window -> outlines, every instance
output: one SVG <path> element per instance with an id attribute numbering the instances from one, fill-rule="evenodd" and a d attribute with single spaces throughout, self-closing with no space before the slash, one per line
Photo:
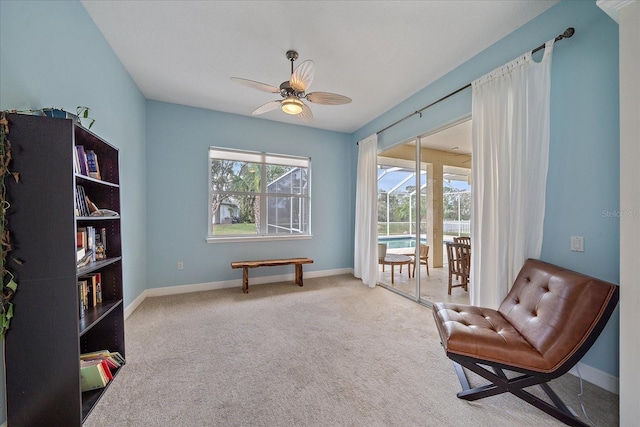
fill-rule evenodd
<path id="1" fill-rule="evenodd" d="M 310 158 L 209 147 L 209 227 L 207 240 L 211 242 L 230 240 L 285 239 L 311 237 L 310 218 Z"/>

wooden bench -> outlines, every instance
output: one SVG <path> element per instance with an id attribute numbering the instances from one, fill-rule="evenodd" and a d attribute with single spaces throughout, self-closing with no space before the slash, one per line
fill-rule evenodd
<path id="1" fill-rule="evenodd" d="M 288 258 L 286 259 L 259 260 L 249 261 L 239 261 L 231 262 L 231 267 L 234 269 L 239 268 L 243 268 L 243 284 L 242 288 L 244 293 L 248 293 L 248 269 L 252 268 L 268 266 L 274 266 L 295 265 L 295 283 L 303 287 L 303 275 L 302 264 L 309 264 L 315 262 L 309 258 Z"/>

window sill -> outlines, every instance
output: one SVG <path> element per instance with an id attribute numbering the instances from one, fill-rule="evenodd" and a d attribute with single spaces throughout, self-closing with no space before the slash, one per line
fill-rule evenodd
<path id="1" fill-rule="evenodd" d="M 231 243 L 246 242 L 269 241 L 297 240 L 305 240 L 310 239 L 314 236 L 310 235 L 277 235 L 265 236 L 263 235 L 259 236 L 251 235 L 253 236 L 212 237 L 207 237 L 206 240 L 207 243 Z"/>

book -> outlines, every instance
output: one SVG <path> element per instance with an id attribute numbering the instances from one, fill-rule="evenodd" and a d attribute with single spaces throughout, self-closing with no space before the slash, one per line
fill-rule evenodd
<path id="1" fill-rule="evenodd" d="M 97 156 L 93 150 L 86 150 L 85 154 L 86 154 L 88 174 L 91 178 L 101 179 Z"/>
<path id="2" fill-rule="evenodd" d="M 107 350 L 100 350 L 94 352 L 84 353 L 80 355 L 80 366 L 91 367 L 100 365 L 104 374 L 101 381 L 96 378 L 97 385 L 93 385 L 98 389 L 104 381 L 105 384 L 112 380 L 115 373 L 119 368 L 125 364 L 125 361 L 119 352 L 111 352 Z"/>
<path id="3" fill-rule="evenodd" d="M 97 304 L 96 299 L 96 287 L 95 282 L 92 277 L 87 277 L 87 300 L 88 308 L 92 308 L 96 307 Z"/>
<path id="4" fill-rule="evenodd" d="M 78 249 L 79 248 L 87 249 L 87 232 L 86 227 L 78 227 L 76 233 L 77 231 L 77 241 L 76 245 Z"/>
<path id="5" fill-rule="evenodd" d="M 105 367 L 102 360 L 89 360 L 80 362 L 81 388 L 82 392 L 103 388 L 106 386 L 109 381 L 109 377 L 105 371 Z"/>
<path id="6" fill-rule="evenodd" d="M 80 360 L 83 361 L 97 360 L 101 360 L 105 361 L 107 366 L 112 373 L 124 364 L 124 360 L 121 355 L 117 352 L 111 352 L 107 350 L 101 350 L 94 352 L 88 353 L 84 353 L 80 355 Z"/>
<path id="7" fill-rule="evenodd" d="M 96 247 L 95 240 L 95 228 L 92 226 L 88 226 L 86 227 L 87 231 L 87 248 L 91 253 L 91 262 L 95 262 L 96 259 L 95 254 Z"/>
<path id="8" fill-rule="evenodd" d="M 119 363 L 120 367 L 121 366 L 125 364 L 125 360 L 119 352 L 110 352 L 110 356 Z"/>
<path id="9" fill-rule="evenodd" d="M 96 231 L 96 260 L 102 260 L 106 259 L 106 228 L 102 227 L 99 231 Z"/>
<path id="10" fill-rule="evenodd" d="M 79 159 L 78 155 L 78 151 L 77 146 L 75 150 L 73 150 L 74 162 L 74 171 L 76 174 L 80 174 L 81 172 Z"/>
<path id="11" fill-rule="evenodd" d="M 85 202 L 86 202 L 89 213 L 90 214 L 98 210 L 98 207 L 90 200 L 88 196 L 85 196 Z"/>
<path id="12" fill-rule="evenodd" d="M 107 232 L 105 227 L 104 227 L 100 229 L 101 242 L 104 250 L 105 256 L 106 258 L 107 244 Z"/>
<path id="13" fill-rule="evenodd" d="M 101 364 L 103 368 L 104 373 L 105 373 L 107 378 L 107 382 L 112 380 L 113 379 L 113 375 L 111 371 L 111 369 L 107 360 L 111 360 L 109 359 L 102 359 L 101 362 Z M 116 369 L 115 367 L 114 370 Z"/>
<path id="14" fill-rule="evenodd" d="M 78 288 L 80 303 L 82 311 L 82 313 L 81 317 L 83 317 L 85 312 L 88 308 L 87 282 L 85 279 L 80 279 L 78 282 Z"/>
<path id="15" fill-rule="evenodd" d="M 78 247 L 77 250 L 77 262 L 79 262 L 85 255 L 85 248 L 83 247 Z"/>
<path id="16" fill-rule="evenodd" d="M 79 261 L 77 263 L 77 268 L 79 268 L 85 266 L 91 262 L 93 251 L 89 250 L 85 250 L 85 254 L 83 258 Z"/>
<path id="17" fill-rule="evenodd" d="M 83 291 L 84 293 L 84 287 L 82 281 L 79 281 L 78 284 L 79 305 L 79 316 L 80 318 L 84 318 L 86 308 L 84 304 L 84 296 Z"/>
<path id="18" fill-rule="evenodd" d="M 74 190 L 74 213 L 76 217 L 80 216 L 80 207 L 78 190 L 77 185 L 76 188 Z"/>
<path id="19" fill-rule="evenodd" d="M 87 300 L 88 308 L 92 308 L 97 306 L 102 302 L 101 277 L 101 273 L 93 273 L 86 275 L 82 276 L 78 278 L 86 282 L 87 289 L 86 290 L 87 296 Z"/>
<path id="20" fill-rule="evenodd" d="M 102 304 L 103 300 L 102 299 L 102 282 L 101 273 L 95 273 L 94 275 L 96 278 L 96 290 L 95 292 L 96 304 Z"/>
<path id="21" fill-rule="evenodd" d="M 87 203 L 87 198 L 84 187 L 81 185 L 76 185 L 77 197 L 77 208 L 80 216 L 89 216 L 90 214 L 89 207 Z"/>
<path id="22" fill-rule="evenodd" d="M 84 148 L 84 146 L 80 145 L 76 146 L 76 148 L 78 156 L 79 167 L 80 169 L 80 174 L 87 176 L 89 176 L 88 173 L 88 167 L 86 154 Z"/>

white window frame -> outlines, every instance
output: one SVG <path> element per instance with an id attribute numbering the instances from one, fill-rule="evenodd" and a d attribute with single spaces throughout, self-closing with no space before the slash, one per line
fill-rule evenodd
<path id="1" fill-rule="evenodd" d="M 207 162 L 208 176 L 207 186 L 208 192 L 208 227 L 206 242 L 211 243 L 291 240 L 308 239 L 312 238 L 311 225 L 311 158 L 280 154 L 226 148 L 210 146 L 208 150 Z M 213 220 L 212 210 L 213 196 L 216 192 L 242 195 L 253 194 L 259 194 L 261 203 L 260 209 L 262 213 L 260 220 L 260 227 L 261 233 L 252 234 L 218 235 L 213 235 Z M 212 171 L 211 162 L 213 158 L 261 164 L 261 187 L 260 192 L 238 192 L 230 190 L 218 191 L 213 191 L 211 187 Z M 271 197 L 286 197 L 288 196 L 298 198 L 300 203 L 306 203 L 305 209 L 306 213 L 307 231 L 294 234 L 271 234 L 267 232 L 267 221 L 268 213 L 267 200 Z M 268 184 L 266 174 L 266 165 L 298 166 L 307 169 L 307 188 L 306 193 L 268 193 L 267 188 Z"/>

